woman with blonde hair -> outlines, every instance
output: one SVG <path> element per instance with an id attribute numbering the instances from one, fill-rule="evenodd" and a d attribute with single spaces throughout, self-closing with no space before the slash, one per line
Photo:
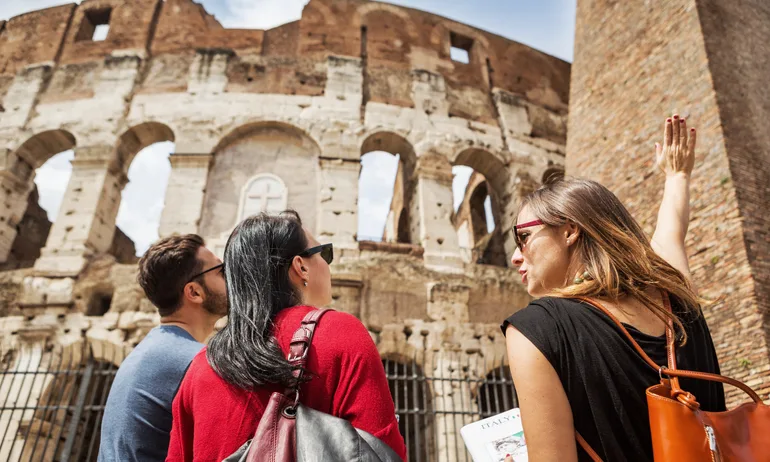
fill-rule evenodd
<path id="1" fill-rule="evenodd" d="M 672 320 L 677 340 L 677 362 L 681 369 L 720 373 L 714 345 L 699 306 L 699 299 L 691 282 L 685 246 L 689 215 L 689 181 L 694 159 L 695 129 L 688 131 L 685 120 L 675 115 L 665 121 L 663 146 L 656 145 L 657 160 L 667 177 L 656 230 L 651 241 L 615 195 L 593 180 L 569 179 L 546 185 L 524 199 L 513 230 L 517 248 L 512 259 L 534 301 L 503 322 L 512 377 L 518 394 L 530 460 L 567 462 L 588 459 L 588 454 L 577 446 L 575 435 L 576 430 L 603 460 L 651 461 L 653 456 L 645 389 L 659 382 L 659 374 L 642 359 L 609 316 L 579 298 L 596 299 L 628 329 L 635 340 L 656 363 L 666 365 L 666 324 Z M 681 379 L 682 387 L 694 393 L 704 410 L 719 411 L 725 409 L 724 391 L 719 383 Z"/>

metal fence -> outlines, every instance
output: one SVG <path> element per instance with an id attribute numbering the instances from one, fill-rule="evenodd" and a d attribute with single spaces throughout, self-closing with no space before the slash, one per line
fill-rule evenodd
<path id="1" fill-rule="evenodd" d="M 96 461 L 100 436 L 101 421 L 108 394 L 118 367 L 111 361 L 97 361 L 89 348 L 80 346 L 69 349 L 52 350 L 32 347 L 6 353 L 2 359 L 0 374 L 0 461 Z"/>
<path id="2" fill-rule="evenodd" d="M 99 361 L 88 347 L 52 350 L 40 347 L 9 352 L 0 357 L 0 461 L 78 461 L 91 462 L 97 459 L 102 417 L 107 397 L 117 371 L 116 361 Z M 383 363 L 399 420 L 399 428 L 406 441 L 410 461 L 471 461 L 459 433 L 463 425 L 516 407 L 517 403 L 510 374 L 502 358 L 485 358 L 478 354 L 445 353 L 439 354 L 424 352 L 410 358 L 385 358 Z"/>
<path id="3" fill-rule="evenodd" d="M 399 420 L 399 429 L 406 440 L 409 461 L 473 461 L 460 435 L 460 430 L 464 425 L 500 413 L 518 406 L 515 392 L 509 370 L 503 358 L 485 358 L 478 354 L 470 355 L 459 353 L 436 354 L 422 353 L 409 359 L 384 359 L 383 363 Z"/>

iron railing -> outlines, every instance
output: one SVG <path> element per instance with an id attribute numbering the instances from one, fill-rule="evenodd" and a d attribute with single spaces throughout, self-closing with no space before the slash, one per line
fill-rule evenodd
<path id="1" fill-rule="evenodd" d="M 405 438 L 409 461 L 473 461 L 460 435 L 460 430 L 464 425 L 500 413 L 518 406 L 512 380 L 504 358 L 485 358 L 478 354 L 448 353 L 434 354 L 423 352 L 407 360 L 402 358 L 384 359 L 383 363 L 393 399 L 401 433 Z"/>
<path id="2" fill-rule="evenodd" d="M 41 347 L 25 347 L 20 350 L 6 353 L 0 366 L 0 460 L 17 461 L 79 461 L 89 462 L 97 460 L 102 416 L 109 391 L 117 371 L 116 361 L 102 361 L 95 359 L 89 347 L 81 346 L 54 350 Z"/>
<path id="3" fill-rule="evenodd" d="M 87 345 L 68 348 L 46 349 L 42 347 L 27 347 L 4 354 L 0 359 L 0 461 L 97 461 L 102 418 L 109 391 L 114 379 L 119 361 L 97 359 Z M 387 357 L 382 361 L 390 387 L 401 432 L 406 440 L 409 461 L 472 461 L 459 434 L 463 425 L 516 407 L 517 403 L 509 371 L 502 358 L 483 358 L 481 354 L 421 352 L 409 358 Z M 126 352 L 107 356 L 101 351 L 99 357 L 123 358 Z"/>

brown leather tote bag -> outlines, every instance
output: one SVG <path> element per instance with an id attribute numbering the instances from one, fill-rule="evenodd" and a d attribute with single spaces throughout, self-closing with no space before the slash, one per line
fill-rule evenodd
<path id="1" fill-rule="evenodd" d="M 670 320 L 666 330 L 668 367 L 660 366 L 653 362 L 616 317 L 597 301 L 592 299 L 580 299 L 600 310 L 613 320 L 643 359 L 660 374 L 660 384 L 649 387 L 646 391 L 655 462 L 757 462 L 770 461 L 770 409 L 752 389 L 741 382 L 721 375 L 677 369 L 676 362 L 673 324 Z M 680 387 L 678 377 L 685 377 L 719 382 L 737 387 L 747 393 L 752 401 L 725 412 L 710 412 L 701 410 L 695 396 Z M 595 452 L 577 433 L 578 442 L 594 461 L 602 461 Z M 668 296 L 663 296 L 666 309 L 671 310 Z"/>
<path id="2" fill-rule="evenodd" d="M 386 444 L 374 436 L 353 426 L 345 420 L 302 405 L 300 401 L 299 392 L 309 349 L 316 325 L 324 314 L 330 309 L 310 311 L 303 320 L 300 327 L 292 337 L 288 359 L 294 368 L 295 386 L 283 392 L 273 392 L 252 439 L 243 444 L 237 451 L 226 458 L 223 462 L 293 462 L 330 461 L 361 462 L 401 462 L 400 457 Z"/>

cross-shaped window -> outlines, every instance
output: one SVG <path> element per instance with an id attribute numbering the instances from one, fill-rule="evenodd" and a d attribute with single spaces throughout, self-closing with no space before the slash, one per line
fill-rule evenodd
<path id="1" fill-rule="evenodd" d="M 239 221 L 249 216 L 263 212 L 272 213 L 278 213 L 286 209 L 288 192 L 284 182 L 277 176 L 270 174 L 259 174 L 248 181 L 242 195 L 240 212 L 238 219 Z"/>

